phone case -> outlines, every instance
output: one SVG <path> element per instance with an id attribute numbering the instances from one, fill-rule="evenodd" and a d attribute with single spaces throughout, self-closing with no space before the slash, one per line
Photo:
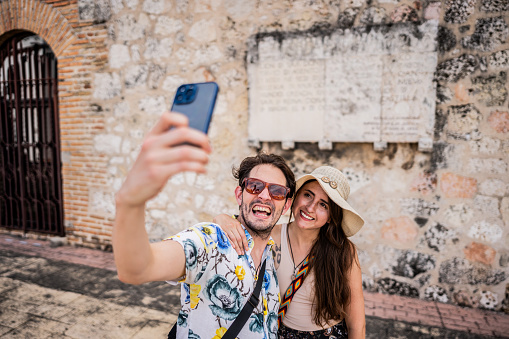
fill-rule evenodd
<path id="1" fill-rule="evenodd" d="M 177 90 L 172 107 L 172 111 L 183 113 L 189 118 L 189 126 L 204 132 L 207 133 L 211 121 L 216 99 L 219 89 L 218 85 L 214 82 L 208 82 L 204 83 L 186 84 L 180 86 Z"/>

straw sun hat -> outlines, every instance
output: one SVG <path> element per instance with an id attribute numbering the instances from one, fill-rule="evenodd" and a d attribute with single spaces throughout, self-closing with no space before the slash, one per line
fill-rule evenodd
<path id="1" fill-rule="evenodd" d="M 328 166 L 321 166 L 316 169 L 310 174 L 306 174 L 299 178 L 296 183 L 296 191 L 298 191 L 304 183 L 310 180 L 317 180 L 317 181 L 330 199 L 343 209 L 343 219 L 341 225 L 347 237 L 352 236 L 359 231 L 364 224 L 364 220 L 362 218 L 346 201 L 350 193 L 350 187 L 344 174 L 335 168 Z"/>

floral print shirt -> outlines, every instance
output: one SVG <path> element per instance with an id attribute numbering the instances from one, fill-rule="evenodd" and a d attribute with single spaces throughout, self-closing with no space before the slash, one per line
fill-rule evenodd
<path id="1" fill-rule="evenodd" d="M 177 325 L 177 338 L 208 339 L 220 339 L 240 312 L 251 295 L 256 282 L 257 269 L 254 265 L 251 254 L 254 243 L 249 233 L 244 229 L 248 242 L 249 249 L 244 255 L 239 256 L 231 245 L 226 235 L 218 224 L 207 223 L 200 223 L 169 238 L 181 244 L 184 250 L 186 258 L 186 274 L 181 281 L 181 309 L 178 316 Z M 270 237 L 261 259 L 267 261 L 260 297 L 260 302 L 238 335 L 238 339 L 253 338 L 276 339 L 277 331 L 277 316 L 280 300 L 278 282 L 273 258 L 271 251 L 274 241 Z"/>

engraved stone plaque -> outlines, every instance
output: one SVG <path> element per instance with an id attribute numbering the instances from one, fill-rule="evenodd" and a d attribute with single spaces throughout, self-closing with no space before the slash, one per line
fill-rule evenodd
<path id="1" fill-rule="evenodd" d="M 432 140 L 435 109 L 435 88 L 433 77 L 437 62 L 436 41 L 437 21 L 429 21 L 418 26 L 412 25 L 382 26 L 368 30 L 338 30 L 318 36 L 315 31 L 312 37 L 305 33 L 279 34 L 277 39 L 269 35 L 252 39 L 248 54 L 249 100 L 249 137 L 253 144 L 260 141 L 280 141 L 290 146 L 293 142 L 319 142 L 325 146 L 333 142 L 372 142 L 381 145 L 390 142 L 418 142 L 422 140 Z"/>

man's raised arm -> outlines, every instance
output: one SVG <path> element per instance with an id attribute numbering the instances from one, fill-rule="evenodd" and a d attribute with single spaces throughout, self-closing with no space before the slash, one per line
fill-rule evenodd
<path id="1" fill-rule="evenodd" d="M 197 130 L 189 128 L 187 117 L 177 113 L 164 113 L 158 122 L 145 138 L 139 154 L 124 183 L 116 195 L 116 214 L 113 232 L 113 247 L 115 260 L 120 280 L 127 283 L 136 284 L 152 281 L 174 280 L 185 274 L 185 254 L 179 243 L 172 241 L 168 241 L 150 244 L 145 228 L 145 206 L 147 201 L 155 197 L 164 187 L 166 183 L 173 175 L 186 171 L 205 173 L 209 154 L 211 150 L 207 135 Z"/>

